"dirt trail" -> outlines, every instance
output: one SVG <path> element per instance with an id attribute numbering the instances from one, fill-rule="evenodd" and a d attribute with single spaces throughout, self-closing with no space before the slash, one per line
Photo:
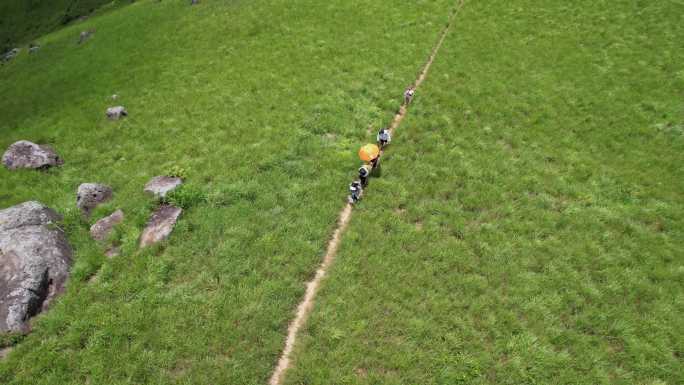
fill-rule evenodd
<path id="1" fill-rule="evenodd" d="M 269 382 L 270 385 L 281 385 L 285 371 L 289 368 L 290 360 L 290 355 L 295 344 L 297 333 L 307 320 L 314 303 L 314 298 L 319 287 L 320 283 L 326 274 L 329 267 L 332 263 L 336 254 L 342 235 L 346 229 L 351 217 L 352 209 L 352 205 L 348 203 L 341 212 L 338 220 L 338 224 L 328 245 L 327 250 L 322 263 L 316 272 L 315 276 L 307 285 L 304 298 L 298 306 L 295 319 L 289 326 L 285 347 L 277 366 Z"/>
<path id="2" fill-rule="evenodd" d="M 313 279 L 308 282 L 303 300 L 298 305 L 295 318 L 289 326 L 285 346 L 274 371 L 269 381 L 269 385 L 281 385 L 285 374 L 291 365 L 290 356 L 295 345 L 298 332 L 306 322 L 313 307 L 315 297 L 321 283 L 334 260 L 343 234 L 347 227 L 351 218 L 353 205 L 347 203 L 340 213 L 337 226 L 329 243 L 324 258 Z M 452 11 L 447 24 L 441 33 L 438 41 L 414 83 L 416 90 L 422 83 L 426 77 L 430 67 L 436 56 L 452 24 L 455 17 L 464 4 L 464 0 L 461 0 Z M 392 121 L 389 129 L 392 135 L 407 113 L 407 105 L 403 103 Z"/>
<path id="3" fill-rule="evenodd" d="M 429 70 L 452 25 L 455 17 L 464 4 L 465 0 L 460 0 L 456 7 L 452 11 L 447 24 L 440 35 L 438 42 L 434 47 L 427 61 L 418 76 L 414 84 L 415 89 L 417 90 L 426 78 Z M 392 135 L 396 129 L 400 124 L 407 112 L 407 105 L 403 103 L 391 123 L 389 129 Z"/>

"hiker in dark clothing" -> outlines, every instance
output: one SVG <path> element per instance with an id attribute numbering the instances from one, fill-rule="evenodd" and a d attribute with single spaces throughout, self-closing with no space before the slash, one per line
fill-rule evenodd
<path id="1" fill-rule="evenodd" d="M 359 201 L 360 200 L 363 189 L 362 185 L 360 181 L 354 181 L 350 184 L 349 188 L 350 192 L 349 201 L 349 203 L 353 204 Z"/>

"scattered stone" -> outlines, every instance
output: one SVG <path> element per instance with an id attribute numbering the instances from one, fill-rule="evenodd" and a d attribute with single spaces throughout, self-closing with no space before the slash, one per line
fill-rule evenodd
<path id="1" fill-rule="evenodd" d="M 199 4 L 199 0 L 191 0 L 191 5 L 194 5 Z"/>
<path id="2" fill-rule="evenodd" d="M 13 349 L 13 347 L 9 346 L 11 347 L 8 347 L 0 349 L 0 360 L 3 360 Z"/>
<path id="3" fill-rule="evenodd" d="M 106 110 L 106 115 L 109 119 L 113 120 L 117 120 L 121 118 L 122 117 L 129 115 L 123 106 L 114 106 L 116 107 L 111 107 Z"/>
<path id="4" fill-rule="evenodd" d="M 63 160 L 58 156 L 52 148 L 46 145 L 39 145 L 28 141 L 22 140 L 11 145 L 4 154 L 2 158 L 2 162 L 8 169 L 12 170 L 21 168 L 42 169 L 63 164 Z"/>
<path id="5" fill-rule="evenodd" d="M 3 62 L 7 62 L 11 60 L 17 56 L 19 54 L 20 50 L 19 48 L 14 48 L 10 50 L 3 54 L 2 58 L 1 58 Z"/>
<path id="6" fill-rule="evenodd" d="M 72 250 L 64 233 L 53 224 L 62 219 L 57 213 L 38 202 L 30 201 L 0 211 L 0 332 L 27 332 L 30 328 L 28 322 L 30 318 L 47 309 L 50 302 L 63 291 L 72 260 Z"/>
<path id="7" fill-rule="evenodd" d="M 113 99 L 111 100 L 115 100 L 118 99 L 119 96 L 117 94 L 113 94 L 111 98 Z"/>
<path id="8" fill-rule="evenodd" d="M 120 223 L 124 220 L 124 215 L 123 211 L 119 209 L 112 214 L 99 220 L 91 226 L 90 230 L 90 234 L 93 239 L 97 241 L 103 242 L 108 238 L 112 231 L 115 226 Z"/>
<path id="9" fill-rule="evenodd" d="M 102 203 L 112 198 L 113 193 L 110 187 L 102 184 L 92 183 L 83 183 L 78 187 L 77 194 L 77 207 L 87 216 L 89 216 L 93 209 Z"/>
<path id="10" fill-rule="evenodd" d="M 144 192 L 153 194 L 155 196 L 160 198 L 164 198 L 168 193 L 174 190 L 183 183 L 181 178 L 176 177 L 162 176 L 156 176 L 147 183 L 144 188 Z"/>
<path id="11" fill-rule="evenodd" d="M 35 44 L 31 43 L 29 47 L 29 54 L 33 54 L 37 52 L 40 49 L 40 45 Z"/>
<path id="12" fill-rule="evenodd" d="M 95 30 L 88 30 L 86 31 L 82 31 L 79 36 L 79 39 L 78 44 L 81 44 L 90 38 L 95 32 Z"/>
<path id="13" fill-rule="evenodd" d="M 121 251 L 120 252 L 120 248 L 116 246 L 110 246 L 105 252 L 105 256 L 108 256 L 106 257 L 111 258 L 119 256 Z"/>
<path id="14" fill-rule="evenodd" d="M 167 238 L 172 231 L 174 226 L 182 212 L 182 209 L 171 205 L 162 205 L 153 213 L 144 230 L 140 239 L 140 248 L 145 247 L 161 241 Z"/>

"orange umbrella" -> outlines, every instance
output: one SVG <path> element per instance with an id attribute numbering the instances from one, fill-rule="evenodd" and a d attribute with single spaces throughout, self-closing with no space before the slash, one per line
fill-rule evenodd
<path id="1" fill-rule="evenodd" d="M 361 160 L 368 162 L 369 162 L 379 156 L 380 150 L 378 146 L 374 144 L 366 144 L 360 148 L 359 153 L 358 153 Z"/>

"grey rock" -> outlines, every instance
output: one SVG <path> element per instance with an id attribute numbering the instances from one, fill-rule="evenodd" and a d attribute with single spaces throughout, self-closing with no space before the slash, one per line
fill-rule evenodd
<path id="1" fill-rule="evenodd" d="M 95 32 L 95 30 L 88 30 L 86 31 L 82 31 L 79 35 L 79 39 L 78 44 L 81 44 L 90 38 Z"/>
<path id="2" fill-rule="evenodd" d="M 10 50 L 3 54 L 2 58 L 3 59 L 1 60 L 6 62 L 11 60 L 17 56 L 20 52 L 20 49 L 18 48 L 14 48 Z"/>
<path id="3" fill-rule="evenodd" d="M 191 5 L 194 5 L 199 4 L 199 0 L 191 0 Z"/>
<path id="4" fill-rule="evenodd" d="M 33 54 L 37 52 L 40 48 L 40 46 L 39 45 L 31 44 L 29 48 L 29 54 Z"/>
<path id="5" fill-rule="evenodd" d="M 112 198 L 113 194 L 112 189 L 108 186 L 102 184 L 92 183 L 83 183 L 78 187 L 77 194 L 77 207 L 87 216 L 89 216 L 93 209 L 102 203 L 107 201 Z"/>
<path id="6" fill-rule="evenodd" d="M 47 308 L 50 302 L 63 291 L 72 261 L 72 250 L 63 232 L 53 224 L 61 219 L 59 215 L 42 204 L 31 201 L 0 211 L 0 332 L 25 332 L 29 330 L 29 319 Z"/>
<path id="7" fill-rule="evenodd" d="M 62 220 L 61 216 L 54 211 L 35 201 L 29 201 L 0 211 L 0 232 L 7 231 L 27 226 L 38 226 L 50 223 L 54 223 Z"/>
<path id="8" fill-rule="evenodd" d="M 128 115 L 128 113 L 124 107 L 122 106 L 114 106 L 116 107 L 111 107 L 106 110 L 106 115 L 109 119 L 113 120 L 117 120 Z"/>
<path id="9" fill-rule="evenodd" d="M 2 162 L 6 168 L 12 170 L 21 168 L 42 169 L 62 165 L 63 161 L 52 148 L 46 145 L 40 145 L 27 141 L 23 140 L 14 143 L 7 149 L 2 158 Z"/>
<path id="10" fill-rule="evenodd" d="M 120 248 L 116 246 L 110 246 L 105 252 L 105 256 L 108 256 L 106 257 L 111 258 L 119 256 L 121 252 Z"/>
<path id="11" fill-rule="evenodd" d="M 158 197 L 164 198 L 168 193 L 174 190 L 183 183 L 181 178 L 176 177 L 162 176 L 156 176 L 147 183 L 144 188 L 144 192 L 152 194 Z"/>
<path id="12" fill-rule="evenodd" d="M 108 238 L 111 232 L 116 225 L 120 223 L 124 220 L 124 215 L 123 211 L 119 209 L 110 215 L 99 220 L 94 224 L 90 227 L 90 233 L 91 237 L 97 241 L 103 242 Z"/>
<path id="13" fill-rule="evenodd" d="M 162 205 L 153 213 L 144 230 L 140 238 L 140 248 L 145 247 L 161 241 L 167 238 L 171 233 L 178 219 L 182 212 L 182 209 L 171 205 Z"/>
<path id="14" fill-rule="evenodd" d="M 9 354 L 13 349 L 13 347 L 8 347 L 0 349 L 0 360 L 2 360 L 9 355 Z"/>

